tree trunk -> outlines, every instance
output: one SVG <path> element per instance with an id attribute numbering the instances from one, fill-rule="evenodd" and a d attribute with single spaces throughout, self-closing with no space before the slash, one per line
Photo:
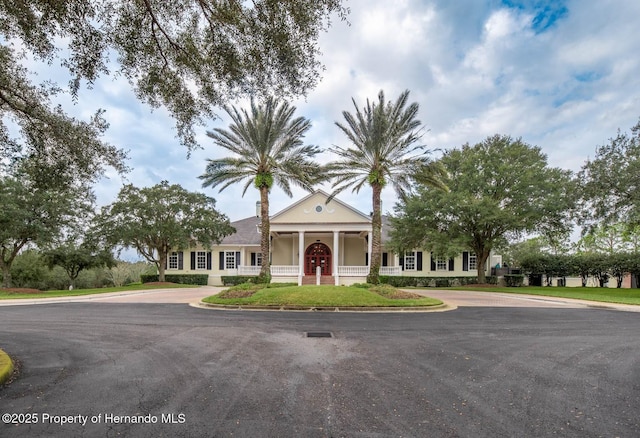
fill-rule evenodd
<path id="1" fill-rule="evenodd" d="M 260 213 L 261 217 L 261 244 L 262 262 L 260 274 L 260 282 L 269 283 L 271 279 L 270 268 L 270 232 L 269 209 L 269 200 L 268 195 L 269 191 L 269 187 L 260 187 L 261 209 Z"/>
<path id="2" fill-rule="evenodd" d="M 489 258 L 490 251 L 486 251 L 484 249 L 475 253 L 480 255 L 479 256 L 477 268 L 478 274 L 478 284 L 486 284 L 486 276 L 485 267 L 487 263 L 487 259 Z"/>
<path id="3" fill-rule="evenodd" d="M 3 276 L 2 287 L 5 288 L 10 288 L 12 284 L 11 273 L 10 268 L 10 264 L 5 263 L 3 260 L 0 260 L 0 265 L 2 265 L 2 272 Z"/>
<path id="4" fill-rule="evenodd" d="M 382 186 L 379 184 L 372 184 L 372 204 L 373 208 L 372 227 L 372 242 L 370 258 L 370 271 L 367 279 L 368 283 L 375 284 L 379 284 L 379 274 L 381 262 L 381 196 Z"/>
<path id="5" fill-rule="evenodd" d="M 159 275 L 159 281 L 164 283 L 165 279 L 165 269 L 167 257 L 167 256 L 166 252 L 165 254 L 159 254 L 159 260 L 157 264 L 158 271 Z"/>

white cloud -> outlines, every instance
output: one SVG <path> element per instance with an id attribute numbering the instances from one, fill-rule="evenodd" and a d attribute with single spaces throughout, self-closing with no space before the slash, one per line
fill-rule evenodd
<path id="1" fill-rule="evenodd" d="M 308 142 L 328 149 L 333 145 L 348 146 L 346 138 L 333 123 L 343 120 L 341 111 L 354 111 L 352 97 L 361 108 L 368 97 L 374 101 L 382 88 L 388 99 L 395 99 L 405 88 L 411 91 L 410 99 L 420 104 L 420 118 L 428 130 L 423 139 L 430 148 L 449 148 L 480 141 L 496 133 L 510 135 L 541 147 L 553 165 L 577 170 L 598 145 L 615 135 L 617 129 L 627 130 L 636 123 L 640 114 L 640 40 L 637 36 L 637 18 L 640 14 L 640 3 L 635 0 L 615 0 L 592 2 L 574 0 L 557 3 L 566 7 L 566 13 L 553 18 L 543 30 L 535 26 L 539 10 L 509 8 L 500 2 L 471 0 L 405 0 L 398 2 L 376 0 L 366 1 L 349 1 L 351 26 L 339 21 L 320 40 L 325 69 L 322 82 L 306 98 L 295 101 L 299 114 L 311 119 L 313 126 L 307 137 Z M 136 100 L 125 81 L 102 78 L 92 91 L 84 91 L 79 104 L 68 110 L 75 114 L 91 114 L 100 106 L 107 108 L 106 118 L 112 123 L 106 139 L 131 150 L 131 166 L 135 169 L 126 178 L 135 185 L 150 185 L 165 179 L 214 196 L 218 201 L 218 208 L 234 219 L 253 215 L 258 194 L 252 187 L 242 199 L 240 184 L 222 191 L 201 188 L 198 177 L 204 170 L 206 159 L 225 155 L 205 135 L 205 129 L 228 126 L 224 117 L 197 132 L 204 150 L 194 151 L 190 159 L 175 138 L 174 123 L 164 110 L 151 111 Z M 111 202 L 122 181 L 112 175 L 95 189 L 101 203 Z M 367 214 L 371 208 L 370 192 L 364 190 L 357 195 L 345 190 L 340 198 Z M 293 202 L 277 188 L 272 193 L 271 211 L 275 212 Z M 395 196 L 389 188 L 384 193 L 384 210 L 392 211 Z M 295 190 L 294 201 L 304 195 L 303 191 Z M 331 153 L 323 153 L 321 161 L 332 159 Z M 56 69 L 53 73 L 58 79 L 61 73 Z"/>

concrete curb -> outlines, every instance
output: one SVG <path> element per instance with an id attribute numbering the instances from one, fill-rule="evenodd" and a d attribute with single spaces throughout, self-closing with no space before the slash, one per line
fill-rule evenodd
<path id="1" fill-rule="evenodd" d="M 9 356 L 2 350 L 0 350 L 0 385 L 4 384 L 9 378 L 12 375 L 14 368 L 13 362 Z"/>
<path id="2" fill-rule="evenodd" d="M 289 305 L 279 306 L 260 306 L 238 305 L 225 305 L 208 303 L 202 301 L 190 304 L 194 307 L 216 310 L 220 310 L 261 311 L 287 311 L 310 312 L 331 312 L 382 313 L 393 313 L 397 312 L 404 313 L 429 312 L 442 312 L 456 309 L 458 307 L 444 304 L 432 306 L 414 307 L 346 307 L 324 306 L 293 306 Z"/>

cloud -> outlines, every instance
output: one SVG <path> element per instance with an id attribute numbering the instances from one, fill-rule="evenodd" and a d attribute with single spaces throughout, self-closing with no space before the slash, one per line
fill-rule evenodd
<path id="1" fill-rule="evenodd" d="M 637 36 L 637 18 L 640 14 L 640 2 L 633 0 L 584 1 L 520 0 L 485 1 L 471 0 L 406 0 L 395 2 L 373 0 L 349 2 L 351 26 L 338 20 L 319 40 L 325 66 L 321 83 L 308 96 L 296 100 L 297 114 L 309 118 L 313 125 L 305 140 L 328 150 L 332 145 L 349 146 L 346 138 L 335 125 L 344 110 L 354 112 L 352 97 L 360 108 L 383 88 L 388 99 L 394 99 L 405 89 L 411 90 L 410 100 L 420 103 L 419 117 L 425 126 L 424 142 L 432 149 L 445 149 L 478 142 L 495 133 L 520 137 L 530 144 L 540 146 L 554 166 L 578 170 L 588 156 L 615 134 L 617 129 L 628 130 L 640 117 L 640 40 Z M 222 191 L 201 188 L 198 177 L 204 170 L 207 159 L 225 155 L 205 136 L 205 130 L 229 125 L 225 114 L 197 132 L 204 149 L 192 153 L 190 159 L 175 138 L 174 123 L 164 110 L 153 111 L 136 100 L 126 81 L 102 77 L 92 90 L 83 90 L 80 102 L 68 111 L 85 116 L 104 106 L 111 126 L 106 139 L 131 151 L 131 171 L 126 180 L 136 185 L 151 185 L 165 179 L 216 197 L 218 208 L 235 220 L 254 214 L 258 192 L 251 187 L 243 199 L 241 184 Z M 122 181 L 112 174 L 95 188 L 100 203 L 112 202 Z M 371 209 L 370 190 L 357 195 L 345 190 L 339 197 L 367 214 Z M 271 211 L 275 213 L 306 194 L 296 188 L 293 201 L 276 188 L 271 195 Z M 391 212 L 396 195 L 388 188 L 384 193 L 384 209 Z M 67 81 L 57 69 L 53 73 L 62 85 Z M 334 158 L 328 151 L 320 157 L 322 162 Z"/>

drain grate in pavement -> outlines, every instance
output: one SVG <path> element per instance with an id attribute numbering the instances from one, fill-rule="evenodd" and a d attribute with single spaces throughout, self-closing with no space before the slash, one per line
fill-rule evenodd
<path id="1" fill-rule="evenodd" d="M 323 332 L 317 331 L 319 332 L 306 332 L 306 337 L 311 338 L 329 338 L 333 337 L 332 333 L 330 332 Z"/>

